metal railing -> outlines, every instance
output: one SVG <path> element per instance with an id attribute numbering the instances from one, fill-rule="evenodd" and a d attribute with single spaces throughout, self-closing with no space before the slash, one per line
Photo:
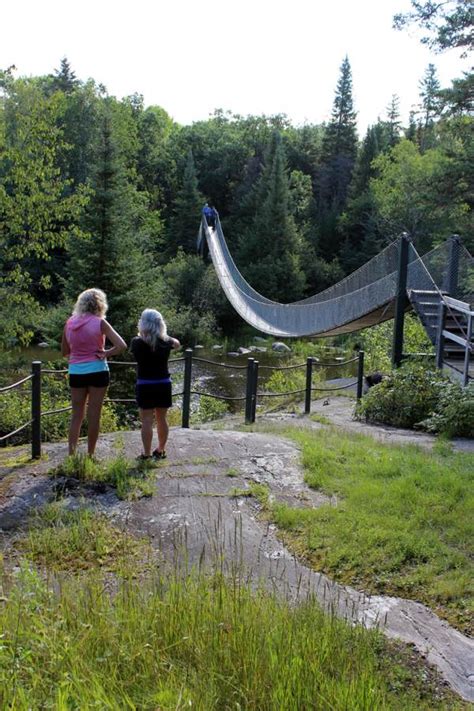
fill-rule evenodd
<path id="1" fill-rule="evenodd" d="M 467 386 L 471 377 L 469 374 L 469 369 L 471 362 L 471 354 L 474 354 L 473 337 L 473 325 L 474 311 L 472 311 L 468 303 L 443 295 L 439 308 L 438 326 L 438 330 L 436 346 L 436 361 L 437 367 L 442 368 L 444 362 L 453 367 L 449 362 L 445 361 L 444 356 L 446 341 L 450 341 L 461 347 L 464 351 L 462 375 L 462 381 L 463 387 Z M 452 316 L 462 335 L 456 334 L 445 328 L 448 313 Z"/>
<path id="2" fill-rule="evenodd" d="M 245 424 L 255 423 L 258 399 L 266 397 L 282 397 L 305 393 L 305 414 L 311 414 L 311 393 L 316 391 L 331 392 L 356 386 L 357 399 L 361 399 L 363 387 L 364 352 L 360 350 L 358 356 L 345 361 L 333 363 L 319 363 L 317 359 L 308 356 L 306 363 L 287 366 L 260 366 L 258 360 L 249 357 L 245 366 L 232 365 L 208 360 L 193 356 L 193 349 L 186 349 L 183 358 L 170 359 L 169 364 L 184 362 L 183 391 L 173 395 L 182 397 L 182 428 L 189 428 L 192 395 L 208 397 L 225 401 L 244 402 Z M 0 437 L 0 443 L 12 437 L 31 425 L 31 456 L 38 459 L 41 455 L 41 428 L 42 418 L 59 414 L 72 410 L 71 406 L 62 407 L 45 411 L 41 410 L 42 379 L 43 375 L 64 375 L 68 370 L 42 369 L 42 361 L 33 361 L 31 374 L 13 384 L 0 388 L 0 396 L 31 381 L 31 419 L 12 431 Z M 192 388 L 192 379 L 193 363 L 202 363 L 234 370 L 246 371 L 245 396 L 232 397 L 204 392 Z M 258 380 L 259 368 L 263 370 L 282 371 L 306 368 L 305 388 L 292 391 L 275 393 L 258 391 Z M 333 387 L 313 387 L 312 378 L 314 368 L 341 367 L 358 361 L 357 378 L 345 385 Z M 107 398 L 104 402 L 119 403 L 135 403 L 135 399 L 121 398 Z M 136 367 L 136 362 L 115 361 L 109 365 Z"/>

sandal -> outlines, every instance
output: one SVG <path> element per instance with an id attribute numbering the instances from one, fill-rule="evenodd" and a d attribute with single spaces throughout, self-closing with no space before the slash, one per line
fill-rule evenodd
<path id="1" fill-rule="evenodd" d="M 164 450 L 161 452 L 157 450 L 159 449 L 155 449 L 151 455 L 154 460 L 162 460 L 167 458 L 166 451 Z"/>

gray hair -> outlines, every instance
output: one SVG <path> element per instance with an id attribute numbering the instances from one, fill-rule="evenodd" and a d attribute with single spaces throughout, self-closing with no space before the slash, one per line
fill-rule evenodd
<path id="1" fill-rule="evenodd" d="M 159 339 L 166 341 L 168 340 L 167 329 L 166 324 L 161 314 L 156 309 L 145 309 L 142 313 L 138 322 L 138 328 L 139 336 L 154 350 Z"/>
<path id="2" fill-rule="evenodd" d="M 97 288 L 90 288 L 80 293 L 73 310 L 73 316 L 79 316 L 87 314 L 92 314 L 101 318 L 105 317 L 108 307 L 106 295 L 103 291 Z"/>

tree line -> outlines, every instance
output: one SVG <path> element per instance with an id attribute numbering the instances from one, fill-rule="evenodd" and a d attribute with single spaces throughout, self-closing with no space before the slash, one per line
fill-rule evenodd
<path id="1" fill-rule="evenodd" d="M 184 126 L 175 123 L 161 106 L 147 106 L 138 94 L 118 100 L 93 80 L 79 81 L 66 57 L 51 75 L 17 79 L 13 67 L 0 72 L 0 299 L 3 306 L 0 318 L 0 344 L 7 347 L 41 338 L 56 341 L 77 292 L 96 285 L 108 293 L 111 320 L 127 337 L 134 333 L 137 314 L 148 305 L 164 310 L 171 329 L 186 344 L 220 331 L 230 336 L 242 324 L 224 298 L 211 265 L 196 255 L 196 239 L 203 203 L 209 198 L 218 208 L 229 247 L 241 272 L 254 288 L 275 301 L 293 301 L 326 288 L 368 260 L 402 231 L 409 231 L 418 249 L 425 252 L 454 232 L 460 233 L 466 246 L 473 251 L 472 209 L 473 197 L 473 74 L 467 73 L 446 88 L 441 87 L 432 63 L 420 80 L 419 107 L 403 122 L 399 109 L 399 97 L 394 95 L 380 118 L 358 138 L 349 57 L 342 59 L 330 120 L 326 124 L 295 126 L 284 116 L 241 116 L 217 109 L 209 119 Z M 432 43 L 446 20 L 439 16 L 433 40 L 433 23 L 413 13 L 395 18 L 399 26 L 415 21 L 429 29 Z M 469 36 L 461 22 L 461 38 L 441 32 L 440 48 L 469 45 Z M 464 0 L 448 3 L 456 12 L 465 6 Z M 421 12 L 425 4 L 417 2 L 412 5 Z"/>

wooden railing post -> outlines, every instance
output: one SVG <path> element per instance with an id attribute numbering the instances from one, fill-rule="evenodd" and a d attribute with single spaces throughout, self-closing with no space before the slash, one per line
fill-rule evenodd
<path id="1" fill-rule="evenodd" d="M 361 399 L 363 392 L 363 388 L 364 366 L 364 351 L 360 350 L 358 356 L 358 367 L 357 390 L 357 400 Z"/>
<path id="2" fill-rule="evenodd" d="M 311 410 L 311 395 L 312 381 L 313 361 L 313 357 L 308 357 L 306 363 L 306 381 L 305 404 L 305 414 L 310 414 Z"/>
<path id="3" fill-rule="evenodd" d="M 189 428 L 190 410 L 191 392 L 192 370 L 192 361 L 193 349 L 186 349 L 184 356 L 184 373 L 183 394 L 182 417 L 182 428 Z"/>
<path id="4" fill-rule="evenodd" d="M 252 420 L 252 401 L 253 389 L 252 385 L 253 373 L 253 366 L 254 358 L 248 358 L 247 363 L 246 388 L 245 411 L 245 424 L 251 424 Z"/>
<path id="5" fill-rule="evenodd" d="M 252 403 L 251 422 L 254 423 L 256 418 L 257 399 L 258 381 L 258 375 L 259 361 L 254 359 L 253 366 L 252 384 L 253 388 L 252 399 Z"/>
<path id="6" fill-rule="evenodd" d="M 31 454 L 33 459 L 41 457 L 41 368 L 42 364 L 41 361 L 32 361 L 32 367 L 31 406 L 32 431 Z"/>

